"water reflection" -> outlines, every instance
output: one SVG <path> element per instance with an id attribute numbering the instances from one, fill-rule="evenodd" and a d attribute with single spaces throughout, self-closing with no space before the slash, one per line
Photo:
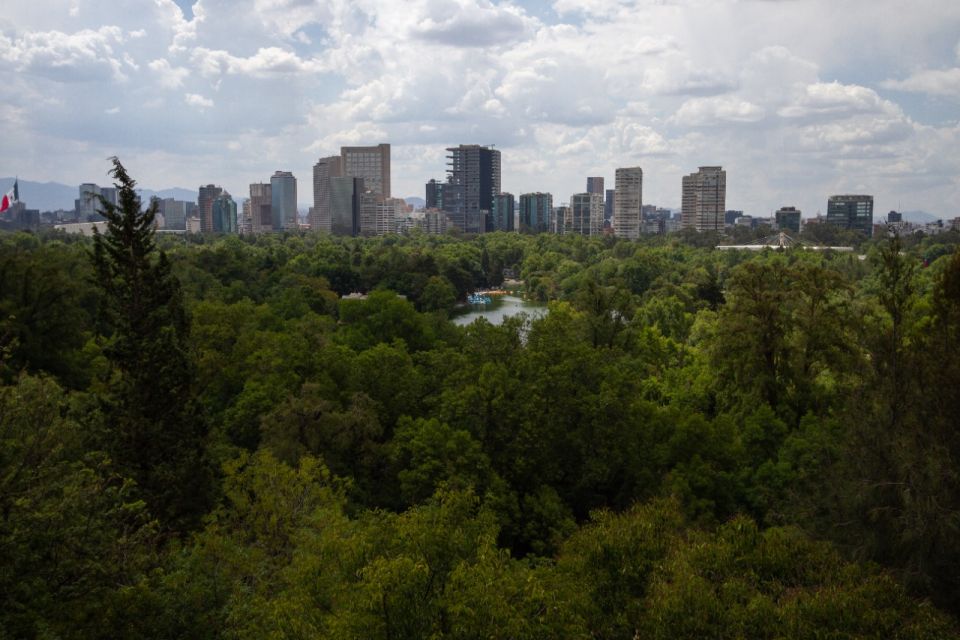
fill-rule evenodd
<path id="1" fill-rule="evenodd" d="M 468 325 L 478 318 L 483 317 L 492 324 L 497 325 L 501 324 L 507 316 L 513 316 L 523 312 L 533 319 L 539 318 L 547 313 L 547 307 L 541 303 L 523 300 L 517 296 L 495 296 L 492 303 L 488 305 L 468 305 L 463 307 L 463 311 L 454 316 L 451 320 L 456 324 L 462 326 Z"/>

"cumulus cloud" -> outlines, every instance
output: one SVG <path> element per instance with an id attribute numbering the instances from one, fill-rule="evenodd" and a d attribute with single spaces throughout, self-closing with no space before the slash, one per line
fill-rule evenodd
<path id="1" fill-rule="evenodd" d="M 785 118 L 836 117 L 858 113 L 881 112 L 898 112 L 899 110 L 892 102 L 882 99 L 875 91 L 864 86 L 843 84 L 838 82 L 820 83 L 807 85 L 793 103 L 779 109 L 778 114 Z"/>
<path id="2" fill-rule="evenodd" d="M 685 126 L 710 126 L 728 123 L 753 123 L 763 119 L 766 111 L 761 107 L 748 101 L 732 96 L 719 96 L 706 98 L 694 98 L 686 101 L 671 119 L 673 123 Z"/>
<path id="3" fill-rule="evenodd" d="M 276 47 L 259 48 L 254 55 L 246 57 L 235 56 L 224 50 L 213 50 L 202 47 L 198 47 L 192 50 L 191 63 L 205 76 L 214 76 L 226 73 L 256 76 L 262 76 L 274 74 L 290 74 L 309 73 L 324 70 L 324 65 L 315 59 L 305 60 L 293 52 Z"/>
<path id="4" fill-rule="evenodd" d="M 185 95 L 185 102 L 190 106 L 203 110 L 214 107 L 214 103 L 212 99 L 207 98 L 201 95 L 189 93 Z"/>
<path id="5" fill-rule="evenodd" d="M 123 42 L 123 32 L 118 26 L 104 26 L 96 30 L 85 29 L 74 33 L 66 33 L 59 31 L 28 31 L 18 38 L 13 39 L 0 36 L 0 60 L 12 66 L 18 72 L 38 75 L 64 82 L 75 82 L 110 77 L 119 80 L 127 79 L 122 70 L 121 58 L 114 49 Z"/>
<path id="6" fill-rule="evenodd" d="M 915 92 L 938 96 L 943 96 L 955 98 L 960 98 L 960 67 L 942 70 L 927 70 L 919 71 L 902 80 L 887 80 L 880 83 L 883 88 L 900 91 Z"/>
<path id="7" fill-rule="evenodd" d="M 169 89 L 177 89 L 183 86 L 184 79 L 189 76 L 189 70 L 182 67 L 173 67 L 167 59 L 157 59 L 149 62 L 148 67 L 156 74 L 158 83 L 163 87 Z"/>
<path id="8" fill-rule="evenodd" d="M 532 29 L 534 22 L 517 9 L 509 6 L 498 6 L 488 2 L 479 3 L 465 2 L 433 5 L 436 13 L 441 15 L 429 15 L 420 20 L 411 30 L 412 35 L 418 38 L 451 46 L 466 47 L 484 47 L 500 45 L 514 42 L 526 36 Z"/>

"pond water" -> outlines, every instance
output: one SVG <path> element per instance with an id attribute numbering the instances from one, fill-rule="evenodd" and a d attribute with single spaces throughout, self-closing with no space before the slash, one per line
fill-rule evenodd
<path id="1" fill-rule="evenodd" d="M 478 318 L 483 317 L 493 325 L 500 325 L 507 316 L 512 316 L 525 312 L 532 320 L 541 317 L 547 313 L 547 308 L 545 304 L 531 301 L 527 301 L 515 296 L 507 295 L 503 296 L 494 296 L 490 305 L 466 305 L 460 309 L 452 319 L 455 324 L 462 326 L 468 325 Z"/>

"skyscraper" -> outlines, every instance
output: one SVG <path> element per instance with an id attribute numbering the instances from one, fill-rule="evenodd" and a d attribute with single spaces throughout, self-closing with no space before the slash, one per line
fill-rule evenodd
<path id="1" fill-rule="evenodd" d="M 272 188 L 270 183 L 254 183 L 249 185 L 251 226 L 251 232 L 255 234 L 273 230 L 272 209 Z"/>
<path id="2" fill-rule="evenodd" d="M 350 177 L 363 178 L 365 188 L 379 194 L 385 198 L 391 197 L 391 171 L 390 144 L 383 143 L 375 146 L 341 147 L 341 175 Z"/>
<path id="3" fill-rule="evenodd" d="M 344 176 L 330 178 L 330 193 L 331 233 L 338 236 L 357 236 L 360 232 L 360 212 L 361 204 L 360 199 L 364 191 L 364 179 Z"/>
<path id="4" fill-rule="evenodd" d="M 171 230 L 183 230 L 186 228 L 187 208 L 187 202 L 176 200 L 172 198 L 165 198 L 160 201 L 159 209 L 164 218 L 164 228 Z"/>
<path id="5" fill-rule="evenodd" d="M 515 214 L 515 199 L 512 193 L 502 193 L 494 196 L 494 203 L 492 219 L 494 231 L 515 231 L 515 226 L 514 220 Z"/>
<path id="6" fill-rule="evenodd" d="M 841 228 L 860 231 L 872 237 L 873 223 L 873 195 L 835 195 L 829 197 L 828 202 L 826 221 Z"/>
<path id="7" fill-rule="evenodd" d="M 525 233 L 539 233 L 552 231 L 553 207 L 553 201 L 551 193 L 531 193 L 521 194 L 519 198 L 518 214 L 519 231 Z"/>
<path id="8" fill-rule="evenodd" d="M 198 212 L 200 220 L 200 228 L 202 233 L 209 233 L 214 231 L 213 222 L 213 203 L 216 198 L 220 196 L 223 190 L 221 187 L 209 183 L 208 185 L 199 187 L 198 198 Z"/>
<path id="9" fill-rule="evenodd" d="M 236 204 L 228 192 L 224 191 L 214 200 L 212 207 L 212 218 L 213 226 L 212 231 L 218 233 L 237 233 L 237 209 Z"/>
<path id="10" fill-rule="evenodd" d="M 251 200 L 248 198 L 244 198 L 241 203 L 238 226 L 238 230 L 240 234 L 251 234 L 252 232 L 253 219 L 251 207 Z"/>
<path id="11" fill-rule="evenodd" d="M 580 193 L 572 195 L 570 203 L 570 232 L 590 236 L 602 234 L 603 208 L 604 196 L 600 193 Z"/>
<path id="12" fill-rule="evenodd" d="M 567 205 L 561 205 L 553 208 L 552 219 L 552 224 L 551 231 L 559 235 L 572 233 L 573 227 L 572 228 L 571 207 Z"/>
<path id="13" fill-rule="evenodd" d="M 448 148 L 448 180 L 444 188 L 444 209 L 449 213 L 452 224 L 468 233 L 483 233 L 486 228 L 486 218 L 492 213 L 494 196 L 500 192 L 501 174 L 501 155 L 499 150 L 474 144 Z"/>
<path id="14" fill-rule="evenodd" d="M 342 156 L 329 156 L 331 157 L 320 158 L 313 168 L 313 195 L 314 205 L 309 222 L 312 230 L 330 232 L 332 221 L 330 207 L 330 192 L 331 178 L 343 175 L 343 165 Z"/>
<path id="15" fill-rule="evenodd" d="M 290 171 L 276 171 L 271 178 L 271 203 L 272 225 L 274 231 L 293 230 L 298 229 L 297 200 L 297 180 Z"/>
<path id="16" fill-rule="evenodd" d="M 443 201 L 444 183 L 431 178 L 425 185 L 425 209 L 442 209 L 443 205 Z"/>
<path id="17" fill-rule="evenodd" d="M 633 240 L 639 239 L 642 219 L 642 185 L 643 173 L 641 167 L 616 168 L 615 177 L 615 189 L 613 225 L 615 236 Z"/>
<path id="18" fill-rule="evenodd" d="M 586 193 L 595 193 L 599 194 L 604 195 L 604 177 L 588 177 L 587 180 Z"/>
<path id="19" fill-rule="evenodd" d="M 698 172 L 683 177 L 682 186 L 682 218 L 684 227 L 692 227 L 699 231 L 723 230 L 724 223 L 726 180 L 726 172 L 719 166 L 704 166 L 699 168 Z"/>
<path id="20" fill-rule="evenodd" d="M 605 189 L 605 200 L 604 217 L 605 223 L 612 223 L 615 206 L 615 189 Z"/>

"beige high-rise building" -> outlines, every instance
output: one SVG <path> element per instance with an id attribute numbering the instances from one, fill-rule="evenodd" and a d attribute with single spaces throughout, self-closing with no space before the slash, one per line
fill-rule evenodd
<path id="1" fill-rule="evenodd" d="M 726 172 L 719 166 L 704 166 L 699 168 L 698 172 L 683 177 L 682 184 L 682 219 L 684 227 L 691 227 L 699 231 L 711 231 L 722 230 L 724 226 L 726 179 Z"/>
<path id="2" fill-rule="evenodd" d="M 241 213 L 239 225 L 239 234 L 248 234 L 252 233 L 252 213 L 250 199 L 248 197 L 242 201 L 241 208 Z"/>
<path id="3" fill-rule="evenodd" d="M 309 219 L 311 230 L 330 233 L 332 228 L 331 197 L 331 178 L 344 176 L 342 156 L 331 156 L 319 159 L 313 168 L 313 195 L 314 205 Z"/>
<path id="4" fill-rule="evenodd" d="M 642 216 L 642 185 L 643 173 L 641 167 L 616 168 L 615 177 L 615 188 L 613 221 L 614 233 L 618 237 L 634 240 L 638 239 L 640 235 Z"/>
<path id="5" fill-rule="evenodd" d="M 577 233 L 588 236 L 601 235 L 603 226 L 604 196 L 599 193 L 580 193 L 571 196 L 570 207 L 570 233 Z"/>
<path id="6" fill-rule="evenodd" d="M 391 179 L 390 144 L 385 143 L 374 146 L 341 147 L 342 176 L 364 178 L 364 187 L 386 198 L 391 197 Z"/>
<path id="7" fill-rule="evenodd" d="M 250 205 L 250 232 L 256 234 L 273 230 L 271 201 L 272 203 L 272 189 L 270 183 L 254 183 L 249 185 Z"/>

